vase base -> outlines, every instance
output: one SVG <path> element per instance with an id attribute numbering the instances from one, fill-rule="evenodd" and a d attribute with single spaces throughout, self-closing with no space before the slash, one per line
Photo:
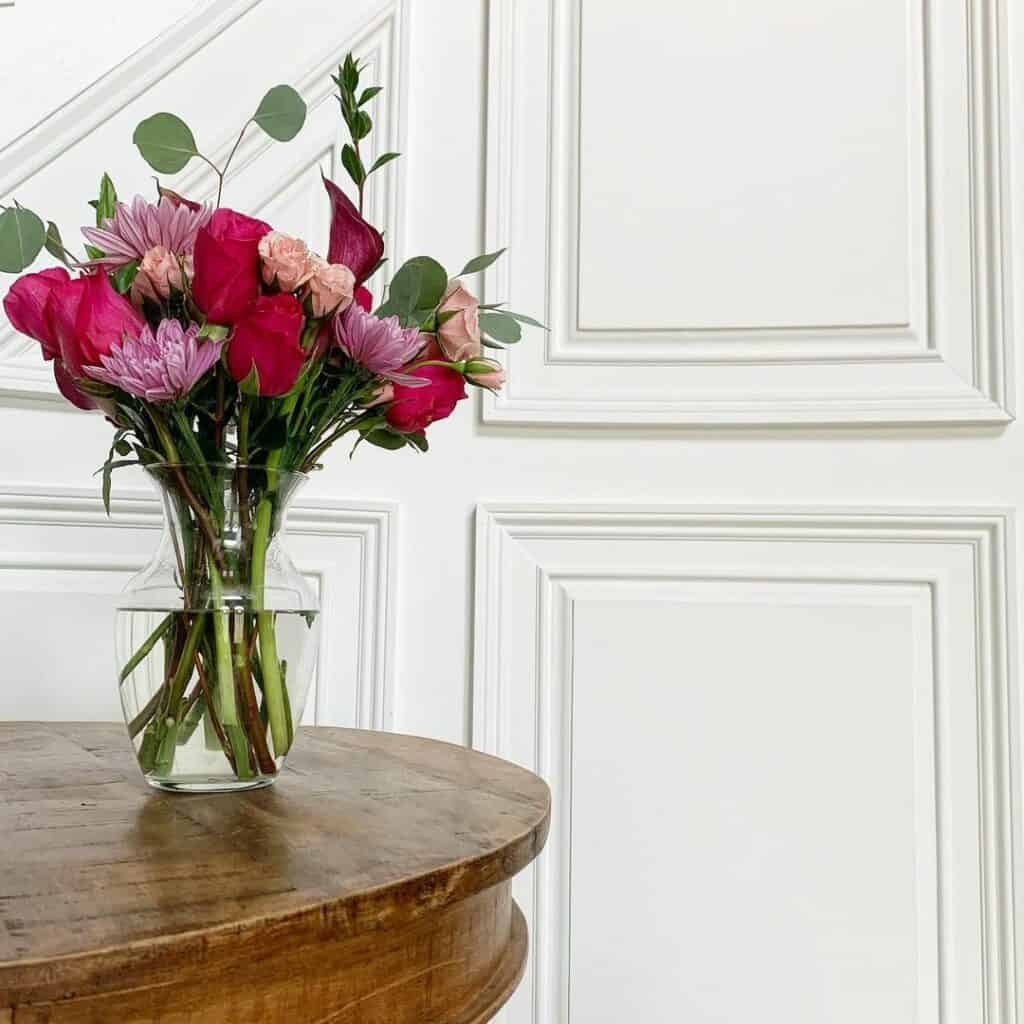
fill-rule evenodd
<path id="1" fill-rule="evenodd" d="M 276 780 L 277 776 L 262 776 L 250 779 L 223 779 L 199 776 L 184 776 L 172 779 L 163 779 L 144 776 L 148 785 L 159 790 L 176 793 L 209 794 L 246 791 L 271 786 Z"/>

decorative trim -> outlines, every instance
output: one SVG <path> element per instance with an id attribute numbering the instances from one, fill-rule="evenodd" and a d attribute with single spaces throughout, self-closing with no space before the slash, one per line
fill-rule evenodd
<path id="1" fill-rule="evenodd" d="M 934 785 L 933 830 L 937 846 L 918 850 L 923 961 L 919 978 L 922 1020 L 938 1023 L 965 1015 L 992 1024 L 1016 1024 L 1016 974 L 1014 920 L 1020 908 L 1012 877 L 1020 852 L 1014 824 L 1019 786 L 1016 681 L 1009 653 L 1016 645 L 1012 513 L 1004 510 L 710 508 L 652 505 L 487 504 L 477 509 L 473 743 L 476 748 L 526 763 L 551 783 L 556 811 L 549 843 L 520 899 L 531 912 L 530 1015 L 522 1002 L 511 1018 L 517 1024 L 568 1019 L 571 946 L 570 914 L 573 690 L 572 639 L 574 602 L 613 586 L 620 601 L 635 585 L 637 594 L 694 581 L 793 582 L 824 588 L 882 588 L 887 600 L 923 593 L 932 639 L 921 659 L 935 699 L 934 713 L 921 715 L 928 732 L 921 749 L 935 747 L 935 765 L 918 765 L 918 784 Z M 967 808 L 953 814 L 948 744 L 951 694 L 955 693 L 948 639 L 958 634 L 973 651 L 975 695 L 968 700 L 977 710 L 977 801 L 981 963 L 971 970 L 982 987 L 966 994 L 951 983 L 964 959 L 956 937 L 976 942 L 973 922 L 955 924 L 951 902 L 973 899 L 971 881 L 950 875 L 951 820 L 968 829 L 974 819 Z M 695 547 L 734 542 L 778 543 L 779 561 L 732 553 L 720 563 L 691 557 Z M 824 543 L 849 545 L 852 554 L 868 543 L 916 555 L 902 560 L 866 553 L 862 562 L 834 563 L 813 548 Z M 952 630 L 950 604 L 954 598 L 973 604 L 973 622 Z M 679 544 L 679 557 L 650 559 L 651 542 Z M 519 652 L 514 680 L 507 665 L 512 651 Z M 533 665 L 533 679 L 522 677 L 525 665 Z M 971 571 L 962 567 L 961 552 L 970 558 Z M 957 557 L 955 579 L 949 564 Z"/>
<path id="2" fill-rule="evenodd" d="M 317 721 L 328 718 L 327 703 L 337 661 L 331 650 L 331 622 L 338 621 L 335 587 L 354 588 L 358 594 L 358 648 L 355 659 L 355 701 L 350 720 L 358 728 L 386 730 L 393 726 L 394 622 L 396 611 L 396 579 L 397 505 L 387 502 L 353 502 L 328 499 L 298 502 L 289 512 L 288 534 L 297 538 L 323 538 L 326 553 L 314 561 L 298 559 L 301 570 L 317 579 L 321 598 L 321 646 L 317 678 L 329 680 L 327 686 L 316 686 Z M 164 524 L 159 501 L 142 491 L 117 490 L 109 518 L 100 499 L 94 490 L 56 486 L 0 486 L 0 529 L 7 527 L 160 531 Z M 27 538 L 24 547 L 0 552 L 0 572 L 6 569 L 79 569 L 122 572 L 143 569 L 151 552 L 140 554 L 91 552 L 86 555 L 30 550 L 31 538 Z M 358 580 L 338 579 L 338 572 L 328 555 L 336 540 L 356 540 L 360 546 L 360 568 Z"/>
<path id="3" fill-rule="evenodd" d="M 943 281 L 938 295 L 934 223 L 943 217 L 947 198 L 937 171 L 941 118 L 933 110 L 944 94 L 929 57 L 942 15 L 918 0 L 911 5 L 911 65 L 913 70 L 912 171 L 921 184 L 913 189 L 912 317 L 909 324 L 642 330 L 580 329 L 578 323 L 578 125 L 581 0 L 491 0 L 487 154 L 487 249 L 512 245 L 511 256 L 486 272 L 487 297 L 541 309 L 552 331 L 509 353 L 510 383 L 504 393 L 481 397 L 484 423 L 601 426 L 613 424 L 722 425 L 1007 423 L 1014 417 L 1009 270 L 1010 213 L 1004 181 L 1008 179 L 1002 96 L 1006 94 L 1005 28 L 999 0 L 967 0 L 965 104 L 968 112 L 969 178 L 962 201 L 971 205 L 963 246 L 970 246 L 969 277 Z M 547 107 L 524 83 L 547 73 Z M 955 321 L 943 311 L 965 291 L 971 298 Z M 546 147 L 544 171 L 523 156 Z"/>
<path id="4" fill-rule="evenodd" d="M 215 25 L 222 32 L 261 0 L 204 0 L 202 12 L 180 22 L 37 126 L 0 155 L 0 196 L 10 192 L 85 136 L 82 123 L 91 130 L 141 95 L 164 75 L 197 52 L 213 36 L 184 30 L 196 22 Z M 345 46 L 359 51 L 387 85 L 376 114 L 376 130 L 371 138 L 375 149 L 403 151 L 405 127 L 405 21 L 407 0 L 390 0 L 378 4 L 368 19 L 356 26 L 341 26 L 345 37 L 327 47 L 295 84 L 306 100 L 310 115 L 331 99 L 333 87 L 329 76 Z M 0 400 L 11 397 L 63 403 L 52 377 L 52 368 L 41 359 L 37 342 L 18 336 L 0 314 Z M 396 255 L 402 243 L 401 206 L 403 199 L 402 177 L 393 166 L 381 172 L 368 192 L 368 216 L 383 229 Z M 337 121 L 328 137 L 300 134 L 300 148 L 293 151 L 297 165 L 310 168 L 327 155 L 326 174 L 337 178 L 342 140 Z M 216 178 L 207 166 L 198 162 L 173 186 L 184 193 L 212 200 L 216 191 Z M 235 178 L 275 144 L 257 131 L 245 137 L 233 162 L 228 180 Z M 259 214 L 294 183 L 294 175 L 273 181 L 250 212 Z M 235 140 L 226 136 L 210 149 L 215 163 L 224 161 Z M 51 137 L 49 126 L 54 117 L 59 119 Z M 314 173 L 309 187 L 320 188 Z M 211 8 L 220 14 L 211 21 Z"/>

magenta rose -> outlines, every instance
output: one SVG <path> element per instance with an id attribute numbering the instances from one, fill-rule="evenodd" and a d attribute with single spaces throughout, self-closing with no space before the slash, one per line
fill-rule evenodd
<path id="1" fill-rule="evenodd" d="M 5 313 L 12 326 L 19 332 L 40 342 L 44 359 L 52 361 L 59 353 L 59 345 L 48 313 L 51 298 L 57 287 L 70 281 L 70 275 L 62 268 L 52 268 L 36 273 L 28 274 L 18 278 L 7 293 L 3 303 Z"/>
<path id="2" fill-rule="evenodd" d="M 259 248 L 259 240 L 273 229 L 266 223 L 225 208 L 215 211 L 209 223 L 198 231 L 193 255 L 194 265 L 192 292 L 194 300 L 210 321 L 220 324 L 230 324 L 240 319 L 260 294 L 261 270 Z"/>
<path id="3" fill-rule="evenodd" d="M 73 378 L 84 377 L 83 366 L 99 364 L 101 356 L 106 355 L 126 338 L 137 338 L 146 322 L 128 300 L 115 291 L 105 273 L 100 272 L 67 281 L 57 286 L 49 300 L 48 312 L 64 365 Z"/>
<path id="4" fill-rule="evenodd" d="M 419 361 L 445 359 L 436 342 L 431 342 L 414 363 L 404 368 L 404 372 L 419 378 L 426 378 L 429 382 L 427 386 L 411 387 L 397 383 L 393 385 L 394 398 L 385 415 L 388 422 L 395 430 L 404 433 L 418 433 L 434 422 L 450 415 L 459 401 L 467 397 L 463 375 L 444 366 L 418 366 Z"/>
<path id="5" fill-rule="evenodd" d="M 244 381 L 255 367 L 257 373 L 260 395 L 276 396 L 284 394 L 293 386 L 306 360 L 300 341 L 304 323 L 302 304 L 291 294 L 283 292 L 259 297 L 250 307 L 245 316 L 236 323 L 228 348 L 227 360 L 229 370 L 237 382 Z"/>

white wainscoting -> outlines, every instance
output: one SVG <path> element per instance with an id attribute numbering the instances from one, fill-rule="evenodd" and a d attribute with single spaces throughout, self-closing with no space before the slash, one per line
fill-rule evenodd
<path id="1" fill-rule="evenodd" d="M 532 338 L 511 353 L 509 387 L 483 403 L 484 422 L 501 424 L 739 424 L 1007 422 L 1013 415 L 1006 189 L 1004 4 L 984 0 L 932 5 L 919 0 L 871 0 L 823 5 L 801 0 L 707 4 L 652 0 L 617 5 L 598 0 L 491 0 L 487 166 L 488 250 L 508 245 L 511 252 L 488 272 L 488 296 L 543 317 L 551 329 L 545 345 Z"/>
<path id="2" fill-rule="evenodd" d="M 343 184 L 347 179 L 339 158 L 344 133 L 330 76 L 349 48 L 366 64 L 365 82 L 384 86 L 384 93 L 368 107 L 374 119 L 370 158 L 383 151 L 404 149 L 405 88 L 403 47 L 406 0 L 364 0 L 339 6 L 300 2 L 288 14 L 290 30 L 301 28 L 301 44 L 281 47 L 280 10 L 254 0 L 212 0 L 134 53 L 5 148 L 0 148 L 0 199 L 16 198 L 59 222 L 69 248 L 78 246 L 78 226 L 87 222 L 88 202 L 104 170 L 110 170 L 123 198 L 137 191 L 152 194 L 152 174 L 130 142 L 136 122 L 161 108 L 179 113 L 195 130 L 200 148 L 222 166 L 246 116 L 227 113 L 236 101 L 257 105 L 264 89 L 264 72 L 295 86 L 308 104 L 307 124 L 294 141 L 282 146 L 253 127 L 247 134 L 234 159 L 225 189 L 225 204 L 271 221 L 277 228 L 305 239 L 315 251 L 326 253 L 329 230 L 329 208 L 319 171 Z M 0 312 L 0 395 L 61 400 L 36 342 L 16 334 Z M 400 245 L 401 176 L 392 170 L 380 172 L 367 192 L 367 217 L 386 233 L 393 265 Z M 211 168 L 195 159 L 182 174 L 165 178 L 168 184 L 192 198 L 213 201 L 217 182 Z M 211 105 L 204 83 L 214 84 L 229 66 L 237 72 L 230 88 Z M 378 290 L 388 274 L 375 279 Z M 96 170 L 83 176 L 85 166 Z"/>
<path id="3" fill-rule="evenodd" d="M 851 510 L 487 504 L 477 512 L 474 745 L 538 770 L 552 785 L 555 811 L 548 849 L 516 891 L 530 921 L 532 952 L 527 978 L 505 1013 L 508 1024 L 782 1020 L 798 1024 L 1012 1024 L 1015 1014 L 1012 796 L 1017 769 L 1015 684 L 1009 662 L 1015 620 L 1011 513 L 999 510 Z"/>
<path id="4" fill-rule="evenodd" d="M 0 681 L 0 719 L 111 720 L 120 718 L 113 647 L 115 599 L 129 578 L 149 561 L 155 551 L 163 517 L 156 499 L 143 492 L 116 489 L 112 516 L 107 518 L 97 491 L 59 487 L 0 487 L 0 611 L 6 642 Z M 307 706 L 307 723 L 385 729 L 392 726 L 393 630 L 395 611 L 396 507 L 389 502 L 300 501 L 289 514 L 287 550 L 318 590 L 321 603 L 321 643 L 314 689 Z"/>

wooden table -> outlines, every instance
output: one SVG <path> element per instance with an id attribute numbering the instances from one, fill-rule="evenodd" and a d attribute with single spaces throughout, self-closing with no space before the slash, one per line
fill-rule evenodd
<path id="1" fill-rule="evenodd" d="M 525 921 L 510 895 L 510 879 L 537 855 L 546 839 L 550 797 L 545 783 L 524 769 L 460 747 L 406 736 L 341 729 L 302 729 L 288 768 L 273 788 L 228 795 L 174 795 L 149 790 L 138 774 L 123 725 L 0 723 L 0 1022 L 95 1022 L 101 1024 L 136 1022 L 315 1022 L 319 1024 L 474 1024 L 489 1020 L 518 984 L 528 948 Z"/>

